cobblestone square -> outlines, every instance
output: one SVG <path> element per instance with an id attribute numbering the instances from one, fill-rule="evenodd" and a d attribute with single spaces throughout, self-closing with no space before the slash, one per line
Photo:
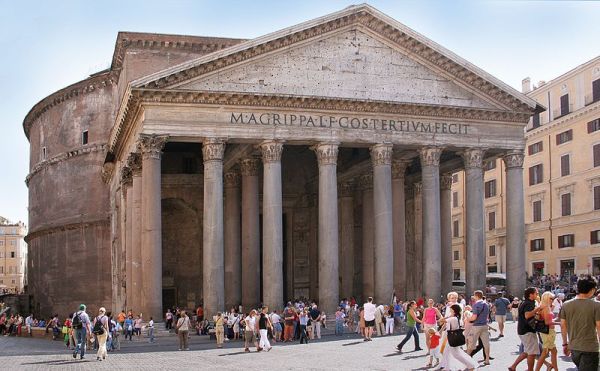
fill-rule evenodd
<path id="1" fill-rule="evenodd" d="M 364 342 L 358 336 L 349 334 L 339 337 L 332 334 L 305 345 L 276 343 L 270 352 L 244 353 L 242 341 L 228 341 L 223 349 L 216 349 L 215 343 L 204 336 L 191 335 L 191 350 L 186 352 L 177 350 L 177 340 L 175 336 L 158 338 L 156 344 L 149 344 L 145 338 L 130 342 L 122 342 L 121 351 L 109 353 L 107 360 L 101 362 L 95 361 L 95 352 L 86 353 L 85 360 L 73 359 L 70 351 L 66 350 L 62 342 L 45 340 L 8 337 L 0 337 L 1 360 L 0 367 L 5 370 L 27 369 L 42 370 L 54 369 L 69 370 L 92 369 L 120 369 L 134 370 L 157 369 L 173 370 L 192 369 L 238 370 L 245 369 L 280 370 L 428 370 L 427 365 L 426 351 L 413 352 L 413 340 L 408 342 L 403 353 L 396 352 L 395 346 L 401 341 L 404 335 L 395 335 L 381 338 L 377 337 L 371 342 Z M 504 338 L 497 340 L 497 333 L 492 334 L 492 365 L 480 368 L 486 370 L 505 370 L 516 359 L 519 343 L 515 324 L 508 322 Z M 559 349 L 559 370 L 576 370 L 569 358 L 562 356 Z M 523 362 L 517 370 L 525 370 L 527 365 Z M 420 334 L 421 347 L 424 347 L 424 336 Z M 483 355 L 477 354 L 474 359 L 481 360 Z M 557 345 L 562 340 L 557 335 Z"/>

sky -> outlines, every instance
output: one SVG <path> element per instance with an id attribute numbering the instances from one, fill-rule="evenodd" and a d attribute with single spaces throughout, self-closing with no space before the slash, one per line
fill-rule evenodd
<path id="1" fill-rule="evenodd" d="M 0 171 L 0 215 L 10 220 L 27 222 L 28 192 L 24 180 L 29 171 L 29 145 L 22 128 L 23 119 L 33 105 L 48 95 L 93 73 L 109 67 L 118 31 L 128 31 L 242 38 L 253 38 L 340 10 L 359 1 L 324 0 L 280 1 L 218 1 L 151 0 L 137 1 L 119 0 L 86 1 L 60 0 L 50 1 L 0 0 Z M 600 54 L 600 2 L 586 1 L 453 1 L 445 0 L 385 1 L 367 2 L 381 11 L 457 54 L 520 91 L 522 78 L 530 76 L 532 82 L 551 80 Z"/>

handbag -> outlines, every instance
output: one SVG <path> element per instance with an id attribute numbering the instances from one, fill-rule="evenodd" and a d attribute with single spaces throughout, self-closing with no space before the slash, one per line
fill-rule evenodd
<path id="1" fill-rule="evenodd" d="M 548 334 L 550 329 L 548 325 L 546 325 L 545 321 L 537 319 L 537 316 L 535 316 L 527 320 L 528 325 L 536 332 L 545 333 L 543 334 Z"/>
<path id="2" fill-rule="evenodd" d="M 464 334 L 464 329 L 460 328 L 460 323 L 458 329 L 450 330 L 448 330 L 447 333 L 448 344 L 452 347 L 456 347 L 461 346 L 466 344 L 466 340 Z"/>

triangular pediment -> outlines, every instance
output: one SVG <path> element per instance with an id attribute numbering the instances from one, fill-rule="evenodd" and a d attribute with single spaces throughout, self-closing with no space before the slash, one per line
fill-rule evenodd
<path id="1" fill-rule="evenodd" d="M 131 88 L 141 88 L 253 93 L 378 101 L 528 112 L 532 112 L 537 108 L 534 101 L 444 48 L 368 5 L 358 5 L 308 22 L 266 35 L 170 68 L 132 82 Z"/>

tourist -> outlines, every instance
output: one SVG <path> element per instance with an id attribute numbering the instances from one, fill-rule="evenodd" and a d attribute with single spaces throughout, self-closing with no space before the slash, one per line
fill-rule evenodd
<path id="1" fill-rule="evenodd" d="M 599 363 L 599 349 L 598 336 L 600 336 L 600 304 L 598 301 L 591 299 L 594 295 L 597 287 L 597 282 L 595 278 L 589 275 L 585 275 L 577 281 L 577 289 L 578 293 L 575 298 L 568 301 L 563 304 L 560 316 L 562 343 L 564 354 L 567 356 L 571 355 L 572 360 L 580 371 L 592 370 L 597 371 Z"/>
<path id="2" fill-rule="evenodd" d="M 260 337 L 259 347 L 259 351 L 264 349 L 269 352 L 272 348 L 269 342 L 267 334 L 269 329 L 273 327 L 272 326 L 267 315 L 268 307 L 263 307 L 258 322 L 258 326 Z"/>
<path id="3" fill-rule="evenodd" d="M 394 315 L 393 308 L 389 307 L 385 314 L 385 322 L 386 332 L 385 330 L 386 335 L 393 335 L 394 331 Z"/>
<path id="4" fill-rule="evenodd" d="M 362 307 L 360 307 L 358 311 L 359 313 L 359 324 L 357 328 L 357 333 L 358 333 L 363 337 L 365 337 L 366 333 L 366 325 L 364 317 L 364 308 Z"/>
<path id="5" fill-rule="evenodd" d="M 74 313 L 71 323 L 72 328 L 75 333 L 76 346 L 72 355 L 75 359 L 80 352 L 80 359 L 84 359 L 85 354 L 85 350 L 87 338 L 86 334 L 91 334 L 90 320 L 88 315 L 86 312 L 86 306 L 83 304 L 81 304 L 78 311 Z"/>
<path id="6" fill-rule="evenodd" d="M 528 287 L 524 293 L 524 301 L 519 305 L 518 312 L 518 318 L 517 331 L 523 347 L 523 351 L 517 358 L 509 369 L 509 371 L 516 371 L 516 367 L 522 360 L 527 359 L 528 371 L 533 371 L 536 356 L 540 353 L 538 340 L 535 329 L 530 326 L 529 320 L 536 316 L 544 308 L 538 307 L 537 308 L 535 300 L 538 295 L 538 290 L 534 287 Z"/>
<path id="7" fill-rule="evenodd" d="M 28 336 L 32 336 L 32 330 L 31 330 L 33 322 L 33 314 L 30 314 L 25 320 L 26 331 L 27 331 Z"/>
<path id="8" fill-rule="evenodd" d="M 150 343 L 154 343 L 155 339 L 154 334 L 154 323 L 152 315 L 146 327 L 148 331 L 149 341 Z"/>
<path id="9" fill-rule="evenodd" d="M 190 320 L 185 311 L 184 310 L 180 312 L 180 317 L 177 322 L 176 327 L 177 332 L 179 339 L 179 350 L 189 350 L 188 343 L 188 337 L 190 325 Z"/>
<path id="10" fill-rule="evenodd" d="M 555 297 L 553 293 L 549 291 L 542 294 L 540 307 L 542 308 L 540 316 L 549 329 L 547 334 L 543 332 L 539 333 L 542 340 L 542 351 L 537 363 L 535 371 L 539 371 L 544 364 L 550 369 L 558 370 L 557 355 L 557 351 L 555 342 L 556 338 L 554 316 L 551 309 L 552 307 L 552 302 Z M 546 358 L 549 352 L 551 356 L 551 363 L 546 362 Z"/>
<path id="11" fill-rule="evenodd" d="M 300 344 L 304 344 L 302 343 L 308 344 L 309 338 L 307 331 L 307 327 L 309 319 L 309 315 L 307 310 L 305 309 L 300 313 L 299 320 L 301 332 L 300 337 Z"/>
<path id="12" fill-rule="evenodd" d="M 447 370 L 463 370 L 465 369 L 472 370 L 478 367 L 478 363 L 473 358 L 463 351 L 462 346 L 452 346 L 448 343 L 444 351 L 440 365 L 440 369 Z M 446 331 L 452 331 L 460 329 L 461 307 L 457 302 L 447 309 L 447 314 L 445 328 Z"/>
<path id="13" fill-rule="evenodd" d="M 396 328 L 401 329 L 402 323 L 402 319 L 404 316 L 403 308 L 402 303 L 401 301 L 397 299 L 393 307 L 393 312 L 394 324 Z"/>
<path id="14" fill-rule="evenodd" d="M 559 315 L 562 308 L 563 302 L 565 297 L 564 293 L 557 293 L 554 300 L 552 303 L 552 310 L 551 310 L 554 316 L 554 318 L 559 318 Z"/>
<path id="15" fill-rule="evenodd" d="M 204 318 L 204 310 L 202 305 L 199 305 L 197 309 L 196 310 L 196 320 L 198 321 L 202 321 Z"/>
<path id="16" fill-rule="evenodd" d="M 258 348 L 257 340 L 255 330 L 256 326 L 255 319 L 256 314 L 256 310 L 251 310 L 251 312 L 245 317 L 243 321 L 244 329 L 244 336 L 245 352 L 250 352 L 249 347 L 253 344 L 257 350 Z"/>
<path id="17" fill-rule="evenodd" d="M 115 350 L 120 350 L 120 336 L 123 328 L 120 322 L 116 321 L 112 334 L 113 341 L 112 342 L 112 349 Z"/>
<path id="18" fill-rule="evenodd" d="M 422 322 L 418 317 L 415 310 L 416 305 L 415 301 L 410 301 L 407 306 L 406 313 L 407 313 L 406 317 L 407 333 L 405 337 L 400 344 L 397 345 L 398 351 L 402 352 L 402 348 L 410 338 L 412 336 L 414 337 L 415 351 L 419 351 L 423 349 L 419 345 L 419 338 L 418 333 L 416 328 L 416 324 Z"/>
<path id="19" fill-rule="evenodd" d="M 318 308 L 316 304 L 313 304 L 313 305 L 309 313 L 311 321 L 311 326 L 312 330 L 311 335 L 311 339 L 314 339 L 316 337 L 321 340 L 321 313 Z"/>
<path id="20" fill-rule="evenodd" d="M 352 333 L 355 331 L 355 326 L 358 320 L 358 314 L 357 309 L 355 305 L 353 306 L 349 304 L 348 303 L 348 308 L 349 308 L 346 314 L 346 322 L 349 332 Z"/>
<path id="21" fill-rule="evenodd" d="M 425 339 L 428 352 L 429 354 L 430 348 L 430 334 L 429 330 L 432 329 L 437 332 L 437 325 L 438 319 L 442 319 L 443 317 L 438 309 L 434 307 L 434 300 L 430 298 L 427 302 L 428 306 L 423 313 L 423 330 L 425 335 Z"/>
<path id="22" fill-rule="evenodd" d="M 284 312 L 284 341 L 287 342 L 291 342 L 294 336 L 294 310 L 290 302 L 288 305 L 285 309 Z"/>
<path id="23" fill-rule="evenodd" d="M 466 348 L 468 349 L 474 347 L 475 347 L 475 344 L 471 345 L 471 336 L 470 336 L 473 325 L 472 321 L 467 320 L 472 317 L 472 308 L 470 305 L 466 305 L 463 312 L 462 317 L 462 321 L 464 329 L 463 332 L 466 342 Z"/>
<path id="24" fill-rule="evenodd" d="M 495 319 L 498 323 L 499 331 L 499 338 L 504 337 L 504 325 L 506 320 L 506 316 L 508 309 L 510 305 L 510 301 L 507 298 L 506 299 L 501 291 L 494 303 L 495 311 Z"/>
<path id="25" fill-rule="evenodd" d="M 141 335 L 141 330 L 143 326 L 143 322 L 141 314 L 137 316 L 134 322 L 134 333 L 137 335 L 138 339 Z"/>
<path id="26" fill-rule="evenodd" d="M 475 352 L 474 345 L 481 340 L 483 344 L 484 352 L 484 365 L 490 365 L 490 346 L 488 325 L 488 321 L 490 309 L 483 297 L 483 291 L 477 290 L 473 293 L 476 300 L 472 307 L 472 315 L 468 320 L 474 323 L 470 333 L 470 348 L 468 348 L 467 353 L 472 356 Z"/>
<path id="27" fill-rule="evenodd" d="M 375 330 L 378 336 L 383 336 L 385 332 L 384 315 L 384 309 L 383 305 L 379 305 L 376 309 L 375 314 Z"/>
<path id="28" fill-rule="evenodd" d="M 364 341 L 372 341 L 373 328 L 375 324 L 375 318 L 376 306 L 372 303 L 373 299 L 372 297 L 369 297 L 367 301 L 363 307 L 363 313 L 365 325 L 365 336 Z"/>
<path id="29" fill-rule="evenodd" d="M 126 340 L 128 336 L 129 338 L 129 340 L 132 341 L 133 329 L 133 325 L 134 323 L 132 315 L 129 315 L 125 321 L 124 323 L 125 333 L 125 338 Z"/>
<path id="30" fill-rule="evenodd" d="M 105 360 L 107 355 L 107 350 L 106 346 L 109 330 L 108 317 L 104 314 L 106 314 L 106 310 L 103 306 L 99 310 L 99 315 L 95 318 L 94 323 L 94 333 L 96 336 L 98 343 L 97 361 Z"/>
<path id="31" fill-rule="evenodd" d="M 165 325 L 167 330 L 168 330 L 172 329 L 173 325 L 172 326 L 173 320 L 173 315 L 170 309 L 168 309 L 165 315 Z M 200 322 L 200 320 L 197 320 L 197 322 Z"/>
<path id="32" fill-rule="evenodd" d="M 427 367 L 435 367 L 439 364 L 440 352 L 440 341 L 441 337 L 439 333 L 433 328 L 429 328 L 427 331 L 430 342 L 428 346 L 429 348 L 429 358 L 428 362 Z M 435 358 L 435 364 L 432 363 Z"/>
<path id="33" fill-rule="evenodd" d="M 233 314 L 233 326 L 232 324 L 233 334 L 234 334 L 233 339 L 236 340 L 240 339 L 240 323 L 242 316 L 243 315 L 239 314 L 237 312 Z"/>
<path id="34" fill-rule="evenodd" d="M 459 296 L 458 293 L 454 292 L 449 292 L 447 295 L 447 302 L 445 308 L 444 317 L 450 317 L 451 315 L 451 306 L 455 304 L 459 304 L 461 307 L 461 312 L 464 307 L 464 306 L 458 303 Z"/>
<path id="35" fill-rule="evenodd" d="M 124 326 L 124 323 L 127 316 L 126 315 L 124 310 L 123 310 L 118 314 L 117 319 L 117 323 L 119 323 L 121 328 L 125 327 Z"/>
<path id="36" fill-rule="evenodd" d="M 516 296 L 515 296 L 512 301 L 511 306 L 511 316 L 514 324 L 518 319 L 518 309 L 520 302 L 519 298 Z"/>
<path id="37" fill-rule="evenodd" d="M 281 318 L 275 309 L 271 314 L 270 319 L 273 326 L 273 338 L 274 342 L 280 341 L 281 339 L 282 329 L 281 322 Z M 234 326 L 234 330 L 235 332 L 235 328 Z"/>
<path id="38" fill-rule="evenodd" d="M 335 313 L 335 319 L 336 323 L 335 332 L 336 335 L 343 335 L 343 328 L 345 315 L 343 310 L 342 307 L 338 307 L 337 311 Z"/>
<path id="39" fill-rule="evenodd" d="M 217 312 L 217 315 L 213 317 L 213 319 L 215 323 L 215 332 L 216 338 L 217 348 L 221 348 L 223 347 L 224 337 L 224 318 L 221 312 Z"/>

